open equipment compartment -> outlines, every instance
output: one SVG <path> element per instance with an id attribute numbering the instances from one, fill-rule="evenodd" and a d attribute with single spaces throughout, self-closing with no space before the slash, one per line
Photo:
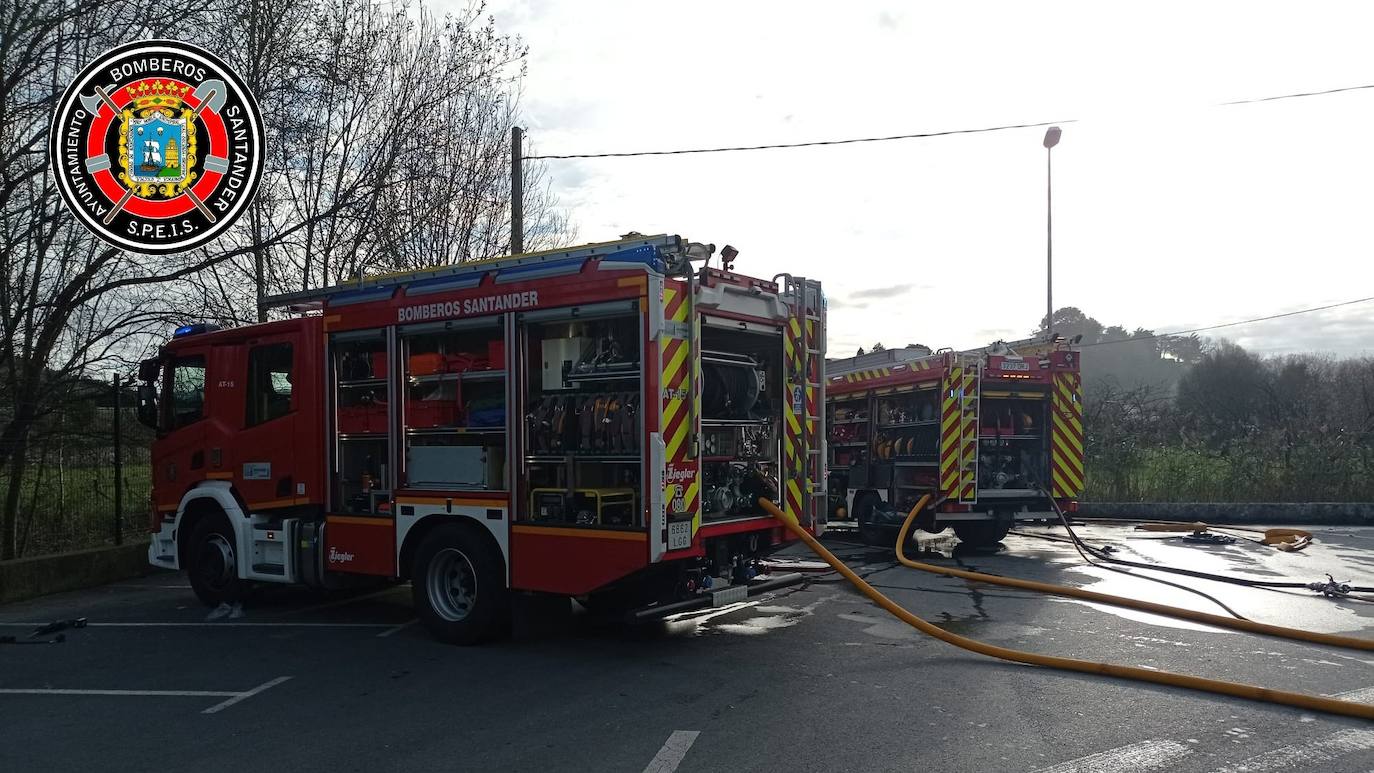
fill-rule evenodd
<path id="1" fill-rule="evenodd" d="M 1008 389 L 990 388 L 983 391 L 980 411 L 978 485 L 981 491 L 1031 490 L 1049 480 L 1050 437 L 1047 431 L 1050 421 L 1048 391 L 1041 385 L 1025 385 Z"/>
<path id="2" fill-rule="evenodd" d="M 405 481 L 409 487 L 428 489 L 458 489 L 505 490 L 506 486 L 506 387 L 504 315 L 403 326 L 399 330 L 406 392 L 402 418 L 405 434 Z"/>
<path id="3" fill-rule="evenodd" d="M 781 463 L 782 406 L 786 398 L 782 336 L 780 329 L 759 329 L 707 318 L 701 328 L 701 433 L 702 517 L 706 522 L 764 515 L 757 503 L 760 496 L 766 496 L 769 486 L 760 485 L 759 473 L 775 487 Z"/>
<path id="4" fill-rule="evenodd" d="M 379 514 L 388 511 L 393 482 L 391 477 L 390 410 L 392 403 L 388 374 L 389 352 L 386 330 L 363 330 L 330 335 L 329 393 L 333 402 L 335 423 L 331 480 L 332 504 L 337 512 L 355 514 Z"/>
<path id="5" fill-rule="evenodd" d="M 638 301 L 622 301 L 523 313 L 516 317 L 523 375 L 523 438 L 519 498 L 527 507 L 522 518 L 536 524 L 581 527 L 644 528 L 644 504 L 639 494 L 643 472 L 642 435 L 643 365 L 641 361 L 643 316 Z"/>

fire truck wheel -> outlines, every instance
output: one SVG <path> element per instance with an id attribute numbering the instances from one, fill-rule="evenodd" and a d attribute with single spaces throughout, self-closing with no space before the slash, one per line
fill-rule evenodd
<path id="1" fill-rule="evenodd" d="M 881 497 L 875 492 L 869 491 L 857 494 L 854 501 L 853 514 L 858 526 L 859 535 L 861 540 L 865 545 L 874 546 L 882 546 L 891 542 L 879 527 L 873 523 L 873 516 L 876 506 L 881 503 Z"/>
<path id="2" fill-rule="evenodd" d="M 200 520 L 193 530 L 187 554 L 188 564 L 186 568 L 189 581 L 197 597 L 206 605 L 212 606 L 239 601 L 243 596 L 247 584 L 236 575 L 235 541 L 230 524 L 224 516 L 219 514 Z"/>
<path id="3" fill-rule="evenodd" d="M 414 604 L 417 614 L 434 636 L 445 642 L 463 645 L 478 643 L 494 634 L 505 613 L 508 595 L 504 580 L 505 572 L 501 555 L 482 536 L 459 524 L 444 524 L 427 534 L 417 550 L 411 578 Z"/>
<path id="4" fill-rule="evenodd" d="M 968 521 L 956 522 L 952 524 L 955 532 L 960 541 L 972 547 L 991 547 L 1002 541 L 1008 535 L 1011 525 L 1011 519 L 1000 519 L 989 521 Z"/>

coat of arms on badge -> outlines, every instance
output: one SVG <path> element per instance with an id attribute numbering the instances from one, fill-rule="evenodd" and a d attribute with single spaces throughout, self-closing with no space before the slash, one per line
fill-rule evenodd
<path id="1" fill-rule="evenodd" d="M 192 171 L 196 160 L 195 127 L 196 111 L 184 105 L 183 97 L 190 88 L 174 83 L 154 80 L 150 83 L 145 81 L 128 88 L 134 101 L 121 112 L 120 151 L 121 181 L 139 196 L 146 198 L 170 198 L 180 194 L 198 176 Z"/>

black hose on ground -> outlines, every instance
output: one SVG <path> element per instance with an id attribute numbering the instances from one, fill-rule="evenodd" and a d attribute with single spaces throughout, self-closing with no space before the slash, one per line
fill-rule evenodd
<path id="1" fill-rule="evenodd" d="M 1041 486 L 1037 485 L 1037 489 L 1046 496 L 1067 532 L 1081 552 L 1085 549 L 1100 560 L 1120 565 L 1175 574 L 1257 588 L 1293 588 L 1310 589 L 1311 583 L 1295 582 L 1271 582 L 1216 574 L 1158 564 L 1150 564 L 1113 557 L 1098 549 L 1083 542 L 1073 529 L 1067 517 L 1052 496 Z M 1374 587 L 1360 586 L 1352 586 L 1345 589 L 1350 592 L 1374 593 Z"/>
<path id="2" fill-rule="evenodd" d="M 1073 545 L 1085 562 L 1094 567 L 1116 572 L 1140 579 L 1152 581 L 1197 595 L 1215 604 L 1237 619 L 1245 620 L 1249 619 L 1234 610 L 1222 601 L 1201 590 L 1153 576 L 1137 574 L 1128 569 L 1097 562 L 1079 546 L 1079 543 L 1072 540 L 1063 540 L 1045 535 L 1037 535 L 1020 533 L 1019 536 L 1035 538 L 1042 538 L 1057 542 L 1067 542 Z"/>

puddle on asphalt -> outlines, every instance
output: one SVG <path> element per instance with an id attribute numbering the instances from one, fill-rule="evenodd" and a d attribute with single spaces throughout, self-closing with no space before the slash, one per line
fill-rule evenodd
<path id="1" fill-rule="evenodd" d="M 1285 593 L 1171 575 L 1167 580 L 1192 587 L 1211 595 L 1252 620 L 1325 633 L 1338 633 L 1358 630 L 1369 624 L 1369 608 L 1358 612 L 1350 606 L 1359 602 L 1338 602 L 1299 592 Z M 1131 576 L 1092 566 L 1074 566 L 1071 571 L 1092 576 L 1096 580 L 1081 587 L 1086 590 L 1158 603 L 1225 616 L 1230 615 L 1216 604 L 1196 594 L 1144 579 L 1144 572 Z M 1078 599 L 1055 596 L 1056 601 L 1083 605 L 1124 619 L 1170 628 L 1236 634 L 1243 632 Z"/>
<path id="2" fill-rule="evenodd" d="M 1011 537 L 1008 541 L 1016 558 L 1041 557 L 1071 572 L 1092 577 L 1083 589 L 1229 616 L 1224 608 L 1196 594 L 1144 578 L 1154 577 L 1206 592 L 1250 619 L 1327 633 L 1348 632 L 1374 627 L 1374 603 L 1324 599 L 1304 589 L 1261 589 L 1167 573 L 1130 568 L 1133 575 L 1085 565 L 1072 545 L 1029 538 L 1040 533 L 1064 537 L 1063 531 L 1023 527 L 1026 538 Z M 1223 546 L 1187 542 L 1181 536 L 1163 537 L 1120 527 L 1081 526 L 1075 529 L 1089 544 L 1114 546 L 1114 557 L 1260 581 L 1305 582 L 1324 579 L 1327 572 L 1356 584 L 1374 584 L 1366 568 L 1368 555 L 1356 559 L 1349 546 L 1323 543 L 1320 535 L 1309 549 L 1292 554 L 1243 540 Z M 1066 597 L 1053 597 L 1057 602 L 1081 604 L 1118 617 L 1164 627 L 1193 630 L 1234 631 Z"/>
<path id="3" fill-rule="evenodd" d="M 817 599 L 809 604 L 799 607 L 773 603 L 774 599 L 741 602 L 727 606 L 672 615 L 664 619 L 665 631 L 671 635 L 680 636 L 697 636 L 719 634 L 751 636 L 762 635 L 773 631 L 792 627 L 804 619 L 813 615 L 818 607 L 827 602 L 839 598 L 839 594 L 830 594 Z M 747 610 L 751 615 L 742 619 L 725 619 Z"/>

